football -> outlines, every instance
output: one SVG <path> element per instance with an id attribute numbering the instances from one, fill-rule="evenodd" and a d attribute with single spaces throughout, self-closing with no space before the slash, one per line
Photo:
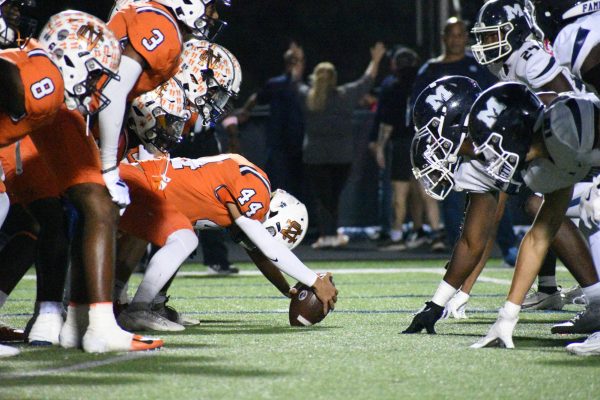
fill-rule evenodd
<path id="1" fill-rule="evenodd" d="M 299 282 L 293 287 L 297 289 L 297 293 L 293 295 L 290 303 L 289 314 L 289 321 L 291 326 L 311 326 L 323 320 L 326 316 L 323 312 L 323 305 L 314 292 L 313 289 Z"/>

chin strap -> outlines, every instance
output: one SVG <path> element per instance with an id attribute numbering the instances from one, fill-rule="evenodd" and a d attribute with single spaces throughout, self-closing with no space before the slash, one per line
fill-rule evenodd
<path id="1" fill-rule="evenodd" d="M 165 190 L 168 184 L 171 180 L 167 175 L 170 163 L 170 155 L 171 154 L 167 153 L 165 165 L 164 169 L 161 175 L 160 176 L 161 179 L 159 185 L 159 190 Z"/>
<path id="2" fill-rule="evenodd" d="M 16 174 L 20 176 L 23 172 L 23 165 L 21 153 L 21 140 L 20 140 L 16 142 L 15 150 L 16 168 Z"/>

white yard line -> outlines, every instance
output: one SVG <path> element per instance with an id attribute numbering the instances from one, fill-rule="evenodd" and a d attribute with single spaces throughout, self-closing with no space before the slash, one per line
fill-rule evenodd
<path id="1" fill-rule="evenodd" d="M 365 275 L 415 273 L 427 273 L 441 275 L 445 274 L 445 269 L 437 267 L 415 267 L 406 268 L 334 268 L 325 270 L 315 269 L 316 272 L 322 273 L 330 271 L 335 275 L 339 275 L 356 274 Z M 510 285 L 510 280 L 486 277 L 485 272 L 498 271 L 506 271 L 508 268 L 496 267 L 487 267 L 484 271 L 484 275 L 478 277 L 481 282 Z M 214 276 L 214 274 L 204 271 L 180 271 L 177 276 L 188 277 Z M 240 276 L 258 276 L 262 275 L 260 271 L 256 270 L 244 270 L 239 273 Z M 37 279 L 35 274 L 28 274 L 22 279 L 33 280 Z M 567 272 L 566 268 L 558 265 L 557 270 L 563 272 Z"/>

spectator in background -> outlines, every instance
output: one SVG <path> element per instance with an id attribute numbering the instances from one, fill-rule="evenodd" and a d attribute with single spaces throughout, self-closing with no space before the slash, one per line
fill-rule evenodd
<path id="1" fill-rule="evenodd" d="M 304 140 L 303 153 L 306 175 L 310 182 L 318 207 L 318 222 L 320 237 L 311 247 L 316 248 L 336 247 L 346 245 L 349 239 L 346 235 L 337 234 L 338 210 L 340 196 L 349 175 L 352 163 L 353 151 L 352 114 L 360 99 L 371 89 L 378 70 L 381 59 L 386 52 L 383 43 L 377 43 L 371 50 L 371 60 L 364 74 L 356 81 L 337 87 L 337 74 L 334 65 L 328 62 L 319 63 L 315 68 L 311 77 L 312 86 L 301 85 L 299 93 L 302 99 L 306 121 L 306 135 Z"/>
<path id="2" fill-rule="evenodd" d="M 380 250 L 402 250 L 406 249 L 403 224 L 407 214 L 409 195 L 411 199 L 410 206 L 416 231 L 422 230 L 422 207 L 418 206 L 421 199 L 421 195 L 412 173 L 410 159 L 410 149 L 413 132 L 410 122 L 409 102 L 419 63 L 419 56 L 412 50 L 405 47 L 400 47 L 392 54 L 390 67 L 391 73 L 382 83 L 376 119 L 378 123 L 378 136 L 375 146 L 375 155 L 378 166 L 383 170 L 390 168 L 393 190 L 394 217 L 389 240 L 380 244 Z M 435 219 L 430 222 L 434 229 L 439 229 L 439 212 Z M 443 248 L 443 241 L 434 245 Z"/>
<path id="3" fill-rule="evenodd" d="M 448 75 L 461 75 L 469 77 L 477 81 L 481 88 L 485 89 L 495 83 L 496 79 L 486 68 L 479 65 L 470 53 L 465 53 L 468 40 L 468 35 L 465 22 L 452 16 L 445 24 L 441 37 L 444 51 L 442 55 L 426 62 L 421 68 L 418 73 L 413 90 L 412 101 L 417 98 L 421 91 L 433 81 Z M 452 247 L 459 236 L 462 218 L 464 210 L 465 194 L 453 191 L 442 203 L 442 210 L 448 244 Z M 428 203 L 433 201 L 427 198 Z"/>
<path id="4" fill-rule="evenodd" d="M 244 122 L 248 119 L 249 113 L 257 104 L 270 104 L 270 116 L 266 128 L 266 144 L 267 156 L 265 170 L 270 179 L 272 187 L 282 189 L 302 199 L 303 178 L 302 163 L 302 145 L 304 134 L 304 117 L 300 98 L 298 94 L 298 86 L 303 76 L 305 63 L 303 49 L 293 42 L 284 54 L 285 72 L 281 75 L 269 79 L 262 89 L 249 97 L 239 114 L 240 122 Z"/>

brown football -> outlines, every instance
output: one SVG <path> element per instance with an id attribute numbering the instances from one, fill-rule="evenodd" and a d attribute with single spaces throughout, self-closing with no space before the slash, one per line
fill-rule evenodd
<path id="1" fill-rule="evenodd" d="M 291 326 L 311 326 L 323 320 L 326 316 L 323 312 L 323 305 L 314 293 L 313 289 L 299 282 L 294 286 L 298 291 L 291 299 L 289 311 L 289 321 Z"/>

